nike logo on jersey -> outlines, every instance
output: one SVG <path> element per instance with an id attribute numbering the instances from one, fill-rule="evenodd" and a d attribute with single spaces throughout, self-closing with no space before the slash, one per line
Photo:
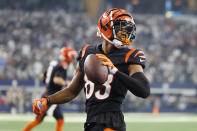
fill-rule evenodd
<path id="1" fill-rule="evenodd" d="M 146 60 L 144 59 L 140 59 L 140 62 L 144 62 Z"/>

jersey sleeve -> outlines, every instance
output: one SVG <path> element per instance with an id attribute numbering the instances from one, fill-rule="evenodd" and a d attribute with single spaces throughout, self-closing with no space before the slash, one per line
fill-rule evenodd
<path id="1" fill-rule="evenodd" d="M 143 51 L 140 49 L 136 49 L 134 48 L 132 49 L 127 53 L 125 58 L 125 62 L 130 65 L 131 64 L 138 64 L 142 66 L 144 70 L 146 63 L 146 58 Z"/>
<path id="2" fill-rule="evenodd" d="M 91 45 L 87 44 L 80 49 L 78 54 L 79 54 L 77 58 L 78 61 L 82 60 L 85 55 L 85 53 L 87 49 L 87 48 Z"/>
<path id="3" fill-rule="evenodd" d="M 80 68 L 84 74 L 84 64 L 85 58 L 87 55 L 87 48 L 91 45 L 88 44 L 83 47 L 82 48 L 79 52 L 79 54 L 77 60 L 79 63 Z"/>
<path id="4" fill-rule="evenodd" d="M 47 71 L 44 71 L 43 76 L 44 74 L 44 79 L 41 81 L 44 83 L 46 83 L 46 77 Z"/>
<path id="5" fill-rule="evenodd" d="M 63 78 L 65 81 L 66 79 L 66 74 L 67 74 L 66 70 L 62 69 L 64 68 L 58 67 L 60 68 L 57 68 L 55 72 L 55 76 L 57 76 Z"/>
<path id="6" fill-rule="evenodd" d="M 77 61 L 80 61 L 82 57 L 82 50 L 83 48 L 78 51 Z"/>

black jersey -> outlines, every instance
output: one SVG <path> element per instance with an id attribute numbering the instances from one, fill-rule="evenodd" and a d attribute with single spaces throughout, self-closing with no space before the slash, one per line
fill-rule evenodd
<path id="1" fill-rule="evenodd" d="M 125 97 L 127 92 L 127 88 L 122 84 L 122 82 L 117 79 L 115 75 L 113 76 L 112 74 L 108 74 L 108 80 L 103 84 L 96 84 L 88 80 L 84 72 L 84 62 L 86 58 L 89 54 L 94 54 L 99 53 L 104 54 L 102 50 L 102 45 L 100 44 L 101 45 L 89 46 L 87 45 L 83 47 L 83 48 L 80 52 L 78 59 L 79 63 L 81 69 L 84 74 L 85 87 L 84 89 L 86 97 L 86 105 L 87 119 L 99 113 L 113 111 L 120 111 L 121 105 Z M 138 64 L 145 68 L 145 57 L 143 51 L 139 49 L 131 48 L 133 49 L 125 48 L 120 49 L 114 48 L 109 52 L 111 53 L 105 54 L 119 70 L 120 71 L 126 73 L 128 76 L 129 74 L 128 66 L 132 64 Z"/>
<path id="2" fill-rule="evenodd" d="M 58 85 L 53 82 L 53 78 L 56 76 L 61 77 L 65 80 L 66 80 L 67 73 L 67 69 L 61 65 L 56 61 L 51 61 L 48 68 L 45 73 L 45 80 L 44 80 L 46 84 L 47 89 L 46 92 L 49 95 L 56 93 L 56 92 L 61 90 L 62 88 L 62 86 Z"/>

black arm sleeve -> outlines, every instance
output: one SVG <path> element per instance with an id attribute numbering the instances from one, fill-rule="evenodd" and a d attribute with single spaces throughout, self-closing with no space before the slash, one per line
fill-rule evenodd
<path id="1" fill-rule="evenodd" d="M 126 74 L 119 71 L 116 74 L 117 79 L 118 79 L 125 85 L 127 89 L 135 95 L 139 97 L 146 98 L 150 95 L 150 86 L 149 82 L 145 76 L 144 73 L 140 72 L 134 73 L 131 77 L 127 75 Z"/>

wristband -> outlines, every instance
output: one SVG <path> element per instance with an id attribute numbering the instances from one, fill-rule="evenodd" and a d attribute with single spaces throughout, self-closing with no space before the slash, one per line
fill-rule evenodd
<path id="1" fill-rule="evenodd" d="M 45 97 L 47 100 L 47 105 L 51 104 L 50 103 L 50 101 L 49 97 Z"/>

